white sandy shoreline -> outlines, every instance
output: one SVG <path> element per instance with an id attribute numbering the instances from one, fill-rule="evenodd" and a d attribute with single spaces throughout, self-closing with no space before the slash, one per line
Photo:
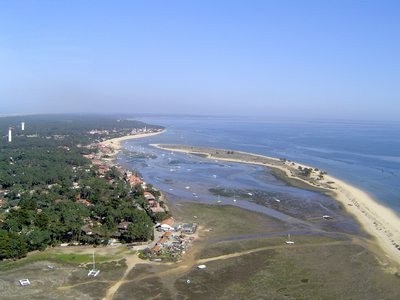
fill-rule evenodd
<path id="1" fill-rule="evenodd" d="M 115 155 L 120 149 L 121 151 L 121 143 L 124 141 L 132 139 L 144 138 L 160 134 L 165 132 L 166 130 L 165 129 L 160 131 L 154 132 L 148 132 L 129 135 L 124 136 L 103 141 L 104 142 L 99 143 L 99 144 L 109 148 L 113 149 Z"/>
<path id="2" fill-rule="evenodd" d="M 226 156 L 222 157 L 206 151 L 211 149 L 203 149 L 199 147 L 192 147 L 176 145 L 171 146 L 165 145 L 153 144 L 152 146 L 166 150 L 179 152 L 205 155 L 207 158 L 242 163 L 255 164 L 278 169 L 284 172 L 288 178 L 299 180 L 313 187 L 321 188 L 333 194 L 333 198 L 342 203 L 346 210 L 354 216 L 368 233 L 375 238 L 377 243 L 384 252 L 387 258 L 400 266 L 400 250 L 395 246 L 400 245 L 400 217 L 391 209 L 380 204 L 371 196 L 360 189 L 332 176 L 325 174 L 322 179 L 318 179 L 318 183 L 314 184 L 316 181 L 311 182 L 293 175 L 300 165 L 303 168 L 310 168 L 304 165 L 293 162 L 284 162 L 276 158 L 249 153 L 234 151 L 240 155 L 244 155 L 245 159 L 237 159 Z M 214 149 L 222 152 L 228 150 Z M 261 161 L 258 159 L 265 159 Z"/>

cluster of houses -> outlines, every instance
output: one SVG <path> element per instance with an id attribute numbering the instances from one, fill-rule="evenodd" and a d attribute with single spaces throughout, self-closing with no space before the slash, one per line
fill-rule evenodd
<path id="1" fill-rule="evenodd" d="M 158 237 L 150 246 L 150 247 L 144 250 L 144 254 L 151 259 L 159 259 L 166 258 L 170 259 L 179 258 L 189 246 L 194 237 L 189 235 L 196 233 L 195 232 L 197 228 L 197 223 L 190 223 L 180 224 L 175 227 L 175 220 L 171 217 L 159 223 L 155 227 L 157 233 L 158 231 Z"/>
<path id="2" fill-rule="evenodd" d="M 129 171 L 128 170 L 125 174 L 125 179 L 132 187 L 134 186 L 141 185 L 143 188 L 143 186 L 145 183 L 139 176 Z"/>
<path id="3" fill-rule="evenodd" d="M 148 192 L 144 192 L 144 196 L 146 201 L 146 210 L 154 214 L 157 213 L 166 213 L 168 210 L 167 206 L 164 204 L 161 205 L 161 204 L 152 193 Z"/>
<path id="4" fill-rule="evenodd" d="M 149 191 L 145 191 L 144 196 L 146 202 L 145 204 L 145 208 L 148 212 L 153 214 L 158 213 L 167 213 L 168 211 L 168 207 Z M 133 173 L 129 171 L 125 171 L 125 179 L 131 186 L 132 187 L 140 185 L 144 190 L 147 188 L 146 184 L 138 175 Z"/>
<path id="5" fill-rule="evenodd" d="M 151 191 L 146 191 L 147 187 L 146 182 L 136 173 L 127 170 L 119 169 L 124 175 L 124 180 L 133 188 L 139 186 L 145 191 L 143 196 L 145 201 L 144 206 L 146 210 L 150 215 L 158 213 L 168 213 L 168 208 L 161 200 L 160 202 L 160 197 L 156 197 Z M 105 160 L 104 157 L 113 150 L 108 147 L 101 144 L 94 145 L 94 147 L 98 147 L 98 154 L 90 154 L 83 156 L 90 160 L 93 166 L 96 166 L 99 177 L 104 177 L 107 172 L 111 169 L 112 165 L 109 161 Z M 118 231 L 112 236 L 115 238 L 119 238 L 125 231 L 126 233 L 128 227 L 131 222 L 121 222 L 117 227 Z M 86 223 L 82 228 L 83 234 L 88 235 L 92 235 L 94 234 L 92 230 L 94 224 Z M 77 196 L 76 202 L 88 206 L 92 205 L 88 200 L 78 197 Z M 77 188 L 80 186 L 75 186 L 72 188 Z"/>
<path id="6" fill-rule="evenodd" d="M 148 258 L 155 259 L 163 259 L 164 257 L 173 258 L 178 258 L 184 253 L 194 238 L 192 234 L 196 233 L 197 223 L 191 223 L 175 224 L 174 217 L 170 217 L 156 224 L 155 229 L 155 240 L 143 252 Z M 132 187 L 141 186 L 145 191 L 143 195 L 145 200 L 144 208 L 148 211 L 149 214 L 168 213 L 168 207 L 160 199 L 160 197 L 156 196 L 151 192 L 146 190 L 147 188 L 146 183 L 139 175 L 128 170 L 123 170 L 125 180 Z M 108 154 L 112 152 L 112 149 L 104 145 L 98 144 L 99 153 L 95 155 L 91 154 L 84 157 L 90 159 L 93 165 L 97 166 L 99 176 L 104 176 L 111 166 L 103 159 Z M 126 231 L 131 223 L 125 221 L 118 224 L 117 228 L 118 230 L 113 236 L 115 241 Z M 91 230 L 92 224 L 86 224 L 81 230 L 88 235 L 94 234 Z M 80 203 L 90 205 L 83 199 L 77 199 Z"/>
<path id="7" fill-rule="evenodd" d="M 97 166 L 98 172 L 100 177 L 104 177 L 104 176 L 109 169 L 110 171 L 110 166 L 105 162 L 102 160 L 101 159 L 101 155 L 104 154 L 109 153 L 107 152 L 112 150 L 108 147 L 101 147 L 100 150 L 100 154 L 96 155 L 92 154 L 82 155 L 86 158 L 90 160 L 92 165 L 95 166 Z"/>
<path id="8" fill-rule="evenodd" d="M 145 133 L 149 133 L 158 132 L 162 130 L 161 128 L 147 128 L 147 126 L 146 126 L 142 128 L 121 128 L 117 129 L 115 128 L 111 130 L 106 130 L 94 129 L 87 132 L 89 135 L 94 136 L 95 140 L 93 141 L 97 142 L 100 142 L 108 139 L 117 137 L 123 135 L 123 136 L 130 135 L 135 135 Z"/>

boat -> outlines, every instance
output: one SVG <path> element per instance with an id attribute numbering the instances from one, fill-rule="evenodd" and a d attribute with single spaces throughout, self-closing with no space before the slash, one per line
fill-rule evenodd
<path id="1" fill-rule="evenodd" d="M 19 280 L 20 285 L 23 286 L 29 286 L 31 284 L 29 280 L 30 279 L 23 279 Z"/>
<path id="2" fill-rule="evenodd" d="M 295 243 L 292 241 L 291 240 L 290 234 L 288 234 L 288 241 L 287 239 L 286 244 L 287 244 L 291 245 Z"/>
<path id="3" fill-rule="evenodd" d="M 90 271 L 89 269 L 88 276 L 92 276 L 95 277 L 99 274 L 100 270 L 97 270 L 95 266 L 94 250 L 93 253 L 93 261 L 92 265 L 93 267 Z"/>

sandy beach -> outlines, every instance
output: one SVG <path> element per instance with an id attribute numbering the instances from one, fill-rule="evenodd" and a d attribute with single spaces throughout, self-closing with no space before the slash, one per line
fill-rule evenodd
<path id="1" fill-rule="evenodd" d="M 242 163 L 255 164 L 260 165 L 279 170 L 284 173 L 287 178 L 299 181 L 311 187 L 324 191 L 342 204 L 344 208 L 356 218 L 362 226 L 364 230 L 372 236 L 383 251 L 388 259 L 400 266 L 400 219 L 398 215 L 390 209 L 380 204 L 371 196 L 358 188 L 343 181 L 311 167 L 291 161 L 284 160 L 250 153 L 220 149 L 205 148 L 176 145 L 166 145 L 154 144 L 153 146 L 164 150 L 181 152 L 204 156 L 210 159 Z M 308 169 L 312 169 L 308 176 L 303 176 L 301 170 Z"/>
<path id="2" fill-rule="evenodd" d="M 165 132 L 166 130 L 165 129 L 160 131 L 155 132 L 151 132 L 139 133 L 137 134 L 124 136 L 107 140 L 104 141 L 99 144 L 110 148 L 115 152 L 113 152 L 114 156 L 121 148 L 121 143 L 124 141 L 132 139 L 144 138 L 160 134 Z"/>

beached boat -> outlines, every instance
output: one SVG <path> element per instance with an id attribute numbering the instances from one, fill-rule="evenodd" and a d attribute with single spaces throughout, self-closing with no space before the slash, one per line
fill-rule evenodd
<path id="1" fill-rule="evenodd" d="M 292 245 L 293 243 L 294 245 L 294 241 L 291 241 L 291 238 L 289 233 L 288 236 L 288 241 L 287 239 L 286 244 Z"/>

